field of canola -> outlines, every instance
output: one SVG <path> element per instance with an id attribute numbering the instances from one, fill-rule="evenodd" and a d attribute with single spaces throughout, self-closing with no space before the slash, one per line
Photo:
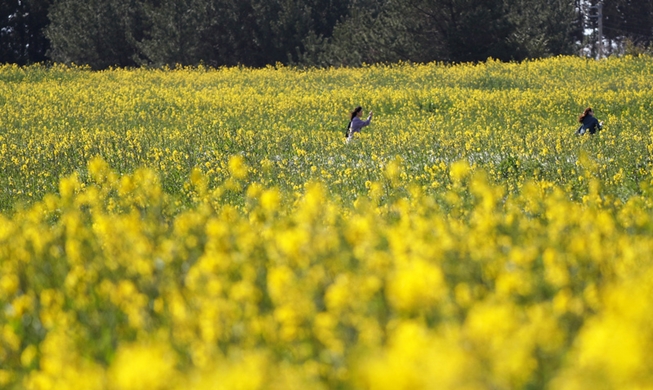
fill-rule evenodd
<path id="1" fill-rule="evenodd" d="M 279 67 L 260 69 L 90 70 L 60 67 L 0 67 L 0 388 L 22 389 L 653 389 L 653 109 L 653 57 L 632 57 L 599 61 L 561 57 L 518 64 L 492 61 L 476 65 L 408 64 L 351 69 L 301 70 Z M 376 114 L 371 124 L 353 144 L 343 142 L 348 111 L 359 104 Z M 574 137 L 578 113 L 592 105 L 605 130 L 594 136 Z"/>

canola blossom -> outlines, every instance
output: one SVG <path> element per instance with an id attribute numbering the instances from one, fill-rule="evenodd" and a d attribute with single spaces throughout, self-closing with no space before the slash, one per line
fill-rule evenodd
<path id="1" fill-rule="evenodd" d="M 564 389 L 652 387 L 653 313 L 653 58 L 644 56 L 592 60 L 564 57 L 518 63 L 376 65 L 357 69 L 230 68 L 114 69 L 99 72 L 60 66 L 0 66 L 0 387 L 12 389 Z M 375 113 L 372 123 L 350 144 L 343 138 L 349 113 L 357 104 Z M 589 105 L 606 125 L 597 135 L 575 136 L 578 115 Z"/>

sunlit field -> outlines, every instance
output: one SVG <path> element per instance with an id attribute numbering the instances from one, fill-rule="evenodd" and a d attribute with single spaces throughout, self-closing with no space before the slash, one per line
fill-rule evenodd
<path id="1" fill-rule="evenodd" d="M 653 86 L 653 57 L 615 58 L 600 61 L 562 57 L 516 64 L 491 61 L 477 65 L 407 64 L 350 69 L 306 70 L 278 67 L 255 70 L 245 68 L 93 71 L 59 66 L 0 67 L 0 387 L 11 389 L 641 389 L 653 388 Z M 372 122 L 352 144 L 344 141 L 349 112 L 357 105 L 375 113 Z M 589 105 L 605 125 L 597 135 L 575 136 L 578 115 Z"/>

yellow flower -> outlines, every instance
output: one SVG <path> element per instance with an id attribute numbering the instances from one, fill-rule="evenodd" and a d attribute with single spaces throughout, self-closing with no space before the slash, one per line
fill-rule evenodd
<path id="1" fill-rule="evenodd" d="M 281 197 L 280 192 L 275 188 L 267 189 L 262 192 L 260 200 L 262 208 L 267 212 L 272 212 L 276 210 L 280 205 Z"/>
<path id="2" fill-rule="evenodd" d="M 469 165 L 466 161 L 457 161 L 451 164 L 450 171 L 450 176 L 454 182 L 458 183 L 464 179 L 469 175 L 470 169 Z"/>
<path id="3" fill-rule="evenodd" d="M 175 366 L 176 360 L 173 352 L 164 344 L 153 342 L 149 343 L 136 343 L 119 347 L 115 359 L 110 368 L 110 380 L 113 386 L 117 389 L 161 389 L 170 388 L 172 384 L 171 381 L 175 376 Z"/>
<path id="4" fill-rule="evenodd" d="M 63 199 L 71 199 L 74 193 L 79 190 L 80 186 L 76 172 L 68 177 L 64 178 L 60 181 L 59 188 L 59 193 Z"/>
<path id="5" fill-rule="evenodd" d="M 388 297 L 393 306 L 402 311 L 417 311 L 433 307 L 444 295 L 446 291 L 444 283 L 444 276 L 440 268 L 423 260 L 410 260 L 406 263 L 402 264 L 398 264 L 397 269 L 394 274 L 390 278 L 388 286 Z"/>
<path id="6" fill-rule="evenodd" d="M 229 171 L 232 176 L 236 179 L 243 179 L 247 177 L 248 172 L 248 168 L 242 156 L 238 155 L 234 155 L 229 158 Z"/>

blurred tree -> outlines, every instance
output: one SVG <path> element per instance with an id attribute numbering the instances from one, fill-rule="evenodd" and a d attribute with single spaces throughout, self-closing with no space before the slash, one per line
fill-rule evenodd
<path id="1" fill-rule="evenodd" d="M 508 11 L 508 18 L 514 29 L 508 39 L 516 48 L 512 59 L 521 60 L 528 58 L 536 58 L 564 54 L 573 54 L 576 49 L 576 40 L 581 40 L 577 33 L 577 12 L 573 1 L 563 0 L 552 0 L 548 1 L 536 0 L 505 0 Z"/>
<path id="2" fill-rule="evenodd" d="M 489 0 L 482 2 L 471 0 L 359 0 L 353 2 L 348 18 L 336 26 L 332 39 L 323 43 L 323 54 L 308 53 L 308 60 L 321 65 L 357 65 L 362 63 L 387 62 L 406 60 L 418 62 L 439 61 L 457 62 L 485 60 L 490 57 L 506 60 L 513 59 L 514 43 L 509 38 L 513 29 L 504 0 Z"/>
<path id="3" fill-rule="evenodd" d="M 305 50 L 303 54 L 302 61 L 307 64 L 319 66 L 358 66 L 364 63 L 370 64 L 381 62 L 396 62 L 400 60 L 412 60 L 417 57 L 419 48 L 418 44 L 409 28 L 409 21 L 405 14 L 405 10 L 399 1 L 393 0 L 355 0 L 351 2 L 346 18 L 336 24 L 331 38 L 314 35 L 307 36 L 304 42 Z"/>
<path id="4" fill-rule="evenodd" d="M 45 61 L 49 43 L 44 34 L 44 29 L 49 22 L 47 15 L 52 0 L 1 0 L 0 5 L 0 63 L 16 63 L 22 65 Z"/>
<path id="5" fill-rule="evenodd" d="M 620 52 L 627 41 L 630 45 L 646 47 L 653 43 L 653 0 L 640 0 L 636 1 L 628 0 L 612 0 L 614 1 L 604 2 L 603 9 L 603 28 L 604 38 L 613 43 L 607 47 L 608 52 L 612 49 Z"/>
<path id="6" fill-rule="evenodd" d="M 145 2 L 144 9 L 150 28 L 146 31 L 144 40 L 138 44 L 144 61 L 155 65 L 197 64 L 201 62 L 212 66 L 229 65 L 264 66 L 278 62 L 287 63 L 297 63 L 305 49 L 305 37 L 310 36 L 330 36 L 336 23 L 347 10 L 345 0 L 160 0 Z"/>
<path id="7" fill-rule="evenodd" d="M 50 8 L 49 16 L 51 23 L 46 30 L 46 35 L 52 45 L 48 55 L 56 62 L 83 64 L 89 65 L 94 69 L 101 69 L 111 66 L 132 66 L 137 65 L 138 53 L 136 42 L 143 37 L 143 17 L 140 12 L 142 8 L 137 0 L 56 0 Z"/>
<path id="8" fill-rule="evenodd" d="M 365 63 L 408 61 L 420 62 L 437 61 L 456 62 L 483 61 L 490 57 L 505 61 L 573 53 L 583 32 L 582 0 L 350 0 L 44 0 L 30 0 L 34 2 L 54 1 L 49 13 L 51 23 L 45 32 L 51 42 L 50 57 L 57 62 L 88 64 L 97 70 L 109 66 L 151 65 L 155 66 L 196 65 L 202 63 L 212 66 L 239 65 L 259 67 L 278 62 L 314 66 L 355 66 Z"/>
<path id="9" fill-rule="evenodd" d="M 156 0 L 152 1 L 145 1 L 140 4 L 143 16 L 146 21 L 147 28 L 143 33 L 143 38 L 135 43 L 139 53 L 138 60 L 139 64 L 170 65 L 181 64 L 185 65 L 196 64 L 208 54 L 203 50 L 209 43 L 201 39 L 204 32 L 207 28 L 207 19 L 212 15 L 206 1 L 198 0 Z"/>
<path id="10" fill-rule="evenodd" d="M 421 21 L 421 30 L 414 32 L 421 41 L 429 60 L 434 59 L 457 62 L 482 61 L 490 57 L 503 60 L 513 60 L 514 46 L 509 39 L 513 27 L 508 17 L 508 11 L 503 0 L 488 0 L 481 2 L 473 0 L 408 0 L 409 8 L 416 19 Z M 433 41 L 440 41 L 444 43 L 443 50 L 432 51 L 429 43 Z"/>

